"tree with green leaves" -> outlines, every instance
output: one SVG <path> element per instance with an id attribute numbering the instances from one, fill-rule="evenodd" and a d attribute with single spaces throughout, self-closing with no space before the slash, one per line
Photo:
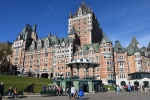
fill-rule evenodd
<path id="1" fill-rule="evenodd" d="M 0 43 L 0 74 L 8 73 L 10 68 L 10 58 L 12 54 L 12 51 L 11 46 L 10 46 L 5 43 Z"/>

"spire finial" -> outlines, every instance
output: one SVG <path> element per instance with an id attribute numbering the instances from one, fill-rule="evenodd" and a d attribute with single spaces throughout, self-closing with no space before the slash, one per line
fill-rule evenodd
<path id="1" fill-rule="evenodd" d="M 82 3 L 84 3 L 84 0 L 82 0 Z"/>
<path id="2" fill-rule="evenodd" d="M 69 19 L 70 18 L 72 18 L 72 12 L 70 11 Z"/>

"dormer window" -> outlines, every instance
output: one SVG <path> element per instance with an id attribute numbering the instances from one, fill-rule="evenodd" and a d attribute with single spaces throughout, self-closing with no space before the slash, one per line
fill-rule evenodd
<path id="1" fill-rule="evenodd" d="M 118 48 L 118 52 L 121 52 L 121 48 Z"/>
<path id="2" fill-rule="evenodd" d="M 82 16 L 82 11 L 80 7 L 78 11 L 78 16 Z"/>
<path id="3" fill-rule="evenodd" d="M 103 46 L 106 46 L 106 43 L 103 43 Z"/>

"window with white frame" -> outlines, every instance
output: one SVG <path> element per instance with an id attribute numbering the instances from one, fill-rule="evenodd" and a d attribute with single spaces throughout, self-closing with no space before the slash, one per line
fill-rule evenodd
<path id="1" fill-rule="evenodd" d="M 111 66 L 107 67 L 108 72 L 109 71 L 113 71 L 113 67 L 109 67 Z"/>
<path id="2" fill-rule="evenodd" d="M 100 57 L 96 56 L 96 60 L 100 59 L 98 58 Z"/>

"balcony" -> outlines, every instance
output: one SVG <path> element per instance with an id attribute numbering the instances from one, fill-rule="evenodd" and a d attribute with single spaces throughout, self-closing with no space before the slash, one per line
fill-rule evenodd
<path id="1" fill-rule="evenodd" d="M 121 62 L 125 62 L 125 59 L 118 59 L 117 61 Z"/>

